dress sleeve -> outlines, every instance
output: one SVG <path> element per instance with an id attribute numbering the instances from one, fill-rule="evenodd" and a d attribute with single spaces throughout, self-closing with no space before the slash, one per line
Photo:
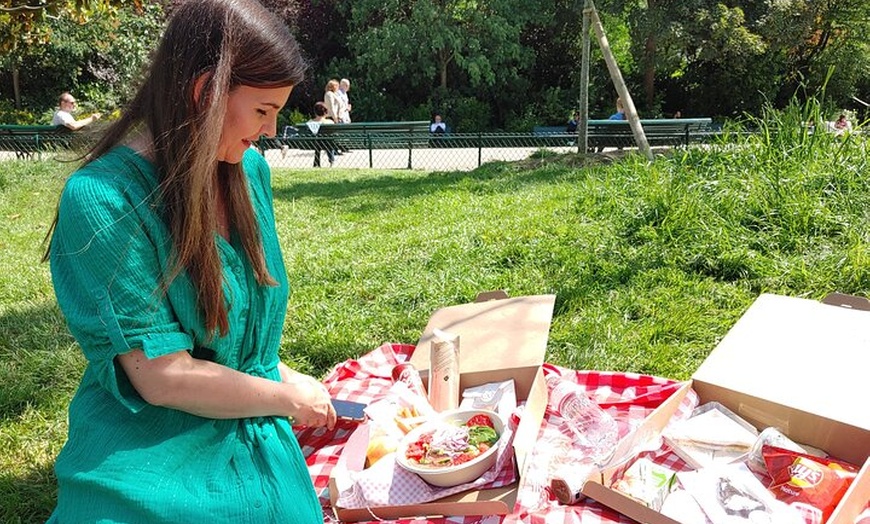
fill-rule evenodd
<path id="1" fill-rule="evenodd" d="M 59 305 L 65 316 L 71 332 L 79 343 L 100 384 L 131 410 L 137 411 L 146 405 L 113 358 L 138 348 L 150 359 L 193 347 L 192 338 L 182 330 L 162 283 L 166 262 L 168 236 L 159 227 L 160 221 L 147 201 L 142 201 L 145 192 L 128 191 L 116 182 L 123 174 L 108 176 L 87 176 L 80 172 L 69 180 L 61 197 L 57 227 L 53 236 L 50 255 L 52 275 Z"/>

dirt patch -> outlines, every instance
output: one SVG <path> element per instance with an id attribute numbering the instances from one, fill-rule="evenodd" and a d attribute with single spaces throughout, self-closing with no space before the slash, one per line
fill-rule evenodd
<path id="1" fill-rule="evenodd" d="M 536 169 L 547 166 L 554 166 L 572 168 L 580 168 L 584 167 L 609 164 L 622 158 L 628 153 L 624 150 L 615 150 L 602 152 L 590 153 L 585 155 L 577 153 L 566 153 L 562 154 L 550 153 L 551 154 L 537 152 L 522 160 L 517 161 L 513 163 L 516 167 L 523 169 Z"/>

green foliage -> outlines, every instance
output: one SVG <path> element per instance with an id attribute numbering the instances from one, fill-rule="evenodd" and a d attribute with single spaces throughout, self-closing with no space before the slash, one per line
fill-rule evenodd
<path id="1" fill-rule="evenodd" d="M 38 123 L 37 117 L 31 111 L 24 109 L 16 109 L 13 102 L 10 100 L 0 100 L 0 122 L 5 123 L 28 125 Z"/>
<path id="2" fill-rule="evenodd" d="M 561 123 L 580 97 L 581 7 L 575 0 L 489 0 L 469 4 L 461 1 L 335 0 L 300 2 L 264 1 L 295 32 L 311 65 L 307 80 L 295 89 L 289 105 L 307 118 L 315 101 L 322 99 L 325 79 L 344 76 L 353 79 L 354 120 L 361 121 L 420 119 L 424 108 L 448 112 L 451 99 L 474 98 L 487 109 L 445 115 L 457 128 L 526 130 L 535 125 Z M 870 100 L 870 4 L 863 0 L 838 0 L 834 2 L 752 2 L 741 0 L 724 4 L 716 0 L 658 0 L 651 2 L 604 0 L 596 2 L 608 42 L 639 111 L 645 117 L 659 117 L 679 110 L 686 116 L 738 117 L 744 113 L 759 114 L 767 100 L 781 108 L 806 85 L 806 97 L 816 91 L 832 69 L 826 102 L 844 109 L 862 108 L 851 97 Z M 128 99 L 146 55 L 156 44 L 163 20 L 162 3 L 94 2 L 45 3 L 47 10 L 14 18 L 6 11 L 0 17 L 0 100 L 14 100 L 13 70 L 20 74 L 20 115 L 0 109 L 4 122 L 44 122 L 54 109 L 59 91 L 68 89 L 84 102 L 83 113 L 95 110 L 110 112 Z M 593 37 L 588 91 L 590 116 L 605 117 L 612 112 L 616 93 L 597 42 Z M 19 5 L 21 0 L 0 0 L 1 5 Z"/>
<path id="3" fill-rule="evenodd" d="M 56 108 L 59 94 L 64 91 L 72 91 L 81 102 L 79 109 L 83 114 L 94 111 L 110 112 L 131 96 L 143 64 L 156 43 L 162 30 L 163 12 L 159 4 L 144 4 L 141 9 L 129 6 L 108 10 L 95 10 L 82 19 L 79 11 L 63 10 L 58 15 L 41 20 L 37 26 L 44 41 L 37 45 L 20 46 L 8 60 L 16 60 L 20 80 L 22 105 L 38 116 L 38 123 L 45 123 Z M 0 96 L 12 99 L 11 82 L 0 84 Z M 25 123 L 20 120 L 3 121 Z"/>
<path id="4" fill-rule="evenodd" d="M 430 103 L 432 107 L 432 113 L 439 112 L 444 120 L 450 127 L 452 131 L 465 133 L 491 130 L 493 125 L 489 105 L 484 102 L 473 97 L 444 94 L 443 96 L 434 98 Z"/>
<path id="5" fill-rule="evenodd" d="M 348 47 L 354 58 L 351 64 L 366 90 L 356 95 L 354 108 L 364 110 L 366 118 L 396 112 L 389 106 L 412 107 L 432 96 L 435 89 L 449 90 L 457 95 L 481 97 L 482 93 L 503 88 L 521 80 L 522 73 L 533 59 L 532 50 L 519 43 L 520 32 L 531 17 L 529 8 L 517 0 L 488 0 L 482 4 L 453 1 L 434 3 L 425 0 L 405 1 L 362 0 L 354 2 L 348 21 Z"/>
<path id="6" fill-rule="evenodd" d="M 278 134 L 282 133 L 285 126 L 290 126 L 306 122 L 314 115 L 310 116 L 294 108 L 286 108 L 278 114 L 277 125 L 277 130 Z"/>
<path id="7" fill-rule="evenodd" d="M 523 113 L 511 121 L 506 127 L 506 131 L 529 132 L 534 126 L 549 125 L 564 125 L 572 117 L 574 109 L 578 106 L 574 93 L 557 87 L 553 87 L 543 91 L 537 101 L 529 104 L 523 109 Z"/>

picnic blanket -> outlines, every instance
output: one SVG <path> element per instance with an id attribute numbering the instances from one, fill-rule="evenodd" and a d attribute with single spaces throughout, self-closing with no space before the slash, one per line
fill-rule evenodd
<path id="1" fill-rule="evenodd" d="M 534 465 L 528 469 L 514 511 L 508 516 L 472 516 L 422 519 L 435 524 L 457 523 L 466 524 L 482 523 L 565 524 L 632 523 L 633 521 L 589 499 L 572 506 L 561 505 L 556 501 L 545 480 L 549 473 L 545 468 L 546 461 L 540 458 L 549 451 L 538 445 L 527 462 Z M 638 424 L 681 386 L 677 381 L 639 374 L 591 371 L 576 371 L 545 363 L 543 372 L 557 374 L 580 385 L 589 396 L 616 418 L 620 425 L 622 434 Z M 333 368 L 323 381 L 333 398 L 369 403 L 384 396 L 393 383 L 391 374 L 393 367 L 410 359 L 416 346 L 404 344 L 384 344 L 358 359 L 347 360 Z M 297 430 L 296 434 L 303 451 L 312 480 L 320 498 L 325 522 L 339 522 L 330 505 L 328 486 L 330 474 L 356 424 L 340 421 L 333 430 L 307 428 Z M 687 466 L 677 456 L 661 446 L 654 445 L 642 455 L 677 471 L 688 470 Z M 675 418 L 687 418 L 698 402 L 697 396 L 691 391 L 681 404 Z M 550 430 L 547 415 L 541 429 L 541 436 Z M 403 523 L 420 522 L 421 519 L 403 519 Z M 372 513 L 373 521 L 380 520 Z"/>

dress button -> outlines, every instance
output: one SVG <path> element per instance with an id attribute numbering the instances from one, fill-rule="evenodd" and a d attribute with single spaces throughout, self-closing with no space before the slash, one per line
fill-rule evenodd
<path id="1" fill-rule="evenodd" d="M 262 507 L 262 503 L 260 501 L 256 501 L 254 504 L 254 507 L 258 509 Z"/>
<path id="2" fill-rule="evenodd" d="M 254 475 L 249 475 L 248 478 L 249 481 L 253 481 L 254 479 Z"/>

